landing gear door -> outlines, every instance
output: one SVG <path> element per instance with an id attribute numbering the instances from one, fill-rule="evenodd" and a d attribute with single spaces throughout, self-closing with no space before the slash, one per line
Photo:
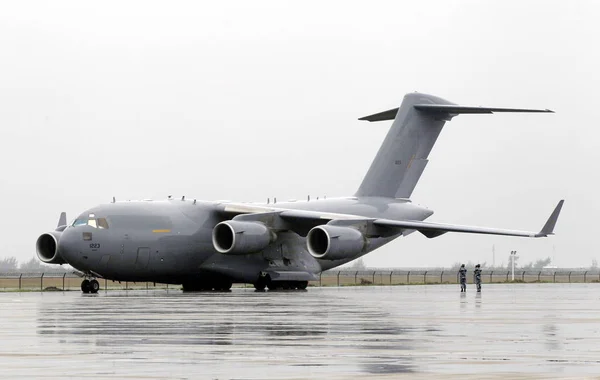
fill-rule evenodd
<path id="1" fill-rule="evenodd" d="M 146 247 L 139 247 L 137 251 L 136 264 L 135 262 L 137 270 L 138 269 L 147 269 L 150 256 L 150 248 Z"/>

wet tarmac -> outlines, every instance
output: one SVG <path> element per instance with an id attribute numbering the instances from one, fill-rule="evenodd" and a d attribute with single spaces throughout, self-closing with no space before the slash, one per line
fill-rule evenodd
<path id="1" fill-rule="evenodd" d="M 78 292 L 0 293 L 0 375 L 4 378 L 160 378 L 259 379 L 360 378 L 377 379 L 406 378 L 568 378 L 594 377 L 600 375 L 600 284 L 499 284 L 485 286 L 482 294 L 476 294 L 471 287 L 466 294 L 458 293 L 458 285 L 373 287 L 313 288 L 303 292 L 256 292 L 252 289 L 237 288 L 228 293 L 183 293 L 177 290 L 145 291 L 109 291 L 94 295 L 83 295 Z"/>

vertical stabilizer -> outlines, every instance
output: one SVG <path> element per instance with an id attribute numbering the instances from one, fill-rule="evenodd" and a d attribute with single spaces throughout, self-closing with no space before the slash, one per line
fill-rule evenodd
<path id="1" fill-rule="evenodd" d="M 450 105 L 454 104 L 443 99 L 429 95 L 417 93 L 406 94 L 400 108 L 365 117 L 360 120 L 378 121 L 394 118 L 394 121 L 386 137 L 356 194 L 358 196 L 375 196 L 395 198 L 409 198 L 428 162 L 427 158 L 444 125 L 448 115 L 440 114 L 434 114 L 417 110 L 414 106 L 418 104 L 433 104 Z"/>
<path id="2" fill-rule="evenodd" d="M 361 118 L 360 120 L 375 121 L 394 120 L 392 125 L 386 137 L 356 194 L 358 196 L 373 196 L 395 198 L 409 198 L 421 176 L 428 162 L 428 156 L 440 133 L 445 123 L 458 114 L 491 114 L 497 112 L 520 112 L 553 113 L 547 109 L 532 109 L 464 106 L 455 104 L 435 96 L 418 93 L 411 93 L 406 95 L 400 107 Z"/>

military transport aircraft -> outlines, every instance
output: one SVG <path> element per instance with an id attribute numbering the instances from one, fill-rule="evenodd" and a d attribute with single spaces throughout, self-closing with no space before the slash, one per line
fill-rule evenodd
<path id="1" fill-rule="evenodd" d="M 409 198 L 428 162 L 427 158 L 445 122 L 460 114 L 476 114 L 502 112 L 554 112 L 549 110 L 472 107 L 457 105 L 435 96 L 418 93 L 406 94 L 400 107 L 360 118 L 367 121 L 395 120 L 361 184 L 354 196 L 309 201 L 259 204 L 199 201 L 181 198 L 158 201 L 137 201 L 115 202 L 94 207 L 84 212 L 68 225 L 63 212 L 56 230 L 41 235 L 36 241 L 37 255 L 42 262 L 53 264 L 69 264 L 83 273 L 81 288 L 84 293 L 97 293 L 99 288 L 98 278 L 122 281 L 147 281 L 182 285 L 184 290 L 227 290 L 235 283 L 251 283 L 258 289 L 305 289 L 319 272 L 344 264 L 376 249 L 399 237 L 417 231 L 430 238 L 451 232 L 503 235 L 537 238 L 551 236 L 563 203 L 561 199 L 540 232 L 531 232 L 425 222 L 434 211 L 412 203 Z"/>

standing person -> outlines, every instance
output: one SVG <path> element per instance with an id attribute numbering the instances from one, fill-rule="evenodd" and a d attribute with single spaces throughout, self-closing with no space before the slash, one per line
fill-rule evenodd
<path id="1" fill-rule="evenodd" d="M 474 273 L 474 281 L 476 285 L 477 291 L 477 292 L 481 292 L 481 273 L 480 264 L 478 264 L 475 266 Z"/>
<path id="2" fill-rule="evenodd" d="M 462 264 L 459 270 L 459 274 L 460 282 L 461 292 L 466 292 L 466 283 L 467 269 L 465 268 L 465 264 Z"/>

